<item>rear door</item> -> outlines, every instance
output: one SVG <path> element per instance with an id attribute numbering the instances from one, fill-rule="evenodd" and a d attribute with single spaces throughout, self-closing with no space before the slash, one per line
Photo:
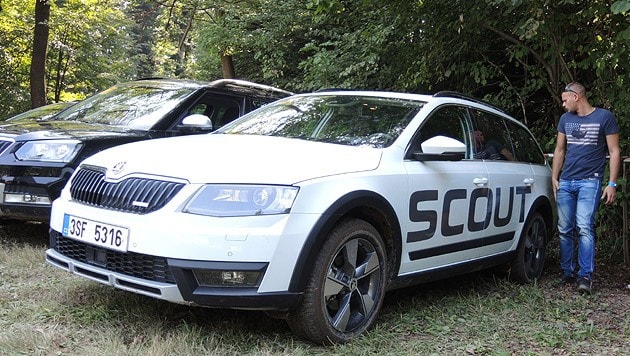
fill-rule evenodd
<path id="1" fill-rule="evenodd" d="M 501 116 L 471 107 L 471 116 L 475 132 L 483 132 L 485 145 L 493 147 L 492 154 L 485 154 L 475 158 L 484 162 L 488 173 L 488 187 L 489 191 L 488 202 L 489 218 L 484 241 L 485 248 L 483 253 L 490 254 L 500 253 L 515 248 L 528 212 L 534 198 L 532 187 L 537 181 L 528 160 L 523 160 L 525 152 L 515 150 L 515 144 L 521 146 L 520 139 L 513 140 L 508 129 L 507 120 Z"/>

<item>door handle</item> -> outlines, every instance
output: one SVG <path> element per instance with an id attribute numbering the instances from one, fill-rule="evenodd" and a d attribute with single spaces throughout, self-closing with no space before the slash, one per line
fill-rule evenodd
<path id="1" fill-rule="evenodd" d="M 473 183 L 477 186 L 486 186 L 488 183 L 488 178 L 484 178 L 486 177 L 482 178 L 475 178 L 473 179 Z"/>

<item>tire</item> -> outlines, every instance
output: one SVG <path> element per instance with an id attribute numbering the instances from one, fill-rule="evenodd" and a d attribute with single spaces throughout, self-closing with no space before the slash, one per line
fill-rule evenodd
<path id="1" fill-rule="evenodd" d="M 327 238 L 316 259 L 304 293 L 304 298 L 299 308 L 289 314 L 287 322 L 296 335 L 317 344 L 328 345 L 346 343 L 361 335 L 373 326 L 383 301 L 387 274 L 386 268 L 387 264 L 384 244 L 377 230 L 365 221 L 357 219 L 348 219 L 336 226 Z"/>
<path id="2" fill-rule="evenodd" d="M 548 238 L 546 224 L 541 214 L 535 211 L 527 221 L 522 232 L 516 255 L 511 265 L 510 277 L 513 281 L 524 284 L 531 283 L 540 277 L 543 270 Z"/>

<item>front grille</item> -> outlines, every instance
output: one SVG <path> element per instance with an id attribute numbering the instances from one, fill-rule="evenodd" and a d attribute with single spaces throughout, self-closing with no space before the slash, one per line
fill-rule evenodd
<path id="1" fill-rule="evenodd" d="M 58 252 L 63 255 L 76 261 L 85 263 L 101 267 L 111 272 L 115 272 L 129 276 L 157 282 L 170 283 L 174 284 L 175 280 L 168 265 L 166 258 L 129 252 L 125 253 L 105 249 L 70 239 L 64 237 L 56 231 L 51 231 L 51 246 Z"/>
<path id="2" fill-rule="evenodd" d="M 5 188 L 4 192 L 5 194 L 9 193 L 14 194 L 28 194 L 33 195 L 48 196 L 48 192 L 45 188 L 39 187 L 28 186 L 17 184 L 5 184 Z"/>
<path id="3" fill-rule="evenodd" d="M 15 142 L 13 140 L 1 139 L 0 140 L 0 154 L 5 153 L 3 152 Z"/>
<path id="4" fill-rule="evenodd" d="M 103 208 L 140 214 L 146 214 L 158 210 L 165 205 L 184 187 L 183 183 L 135 177 L 116 182 L 106 182 L 104 172 L 96 169 L 81 167 L 70 183 L 70 190 L 72 199 L 81 203 Z"/>

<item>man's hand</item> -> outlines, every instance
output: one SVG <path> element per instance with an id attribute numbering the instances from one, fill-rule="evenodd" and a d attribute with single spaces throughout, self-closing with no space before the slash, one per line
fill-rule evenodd
<path id="1" fill-rule="evenodd" d="M 552 179 L 552 188 L 555 200 L 557 201 L 557 192 L 559 188 L 559 181 L 556 179 Z"/>
<path id="2" fill-rule="evenodd" d="M 608 204 L 612 204 L 615 200 L 616 196 L 616 188 L 611 186 L 606 186 L 602 194 L 601 200 L 603 200 L 605 204 L 610 205 Z"/>

